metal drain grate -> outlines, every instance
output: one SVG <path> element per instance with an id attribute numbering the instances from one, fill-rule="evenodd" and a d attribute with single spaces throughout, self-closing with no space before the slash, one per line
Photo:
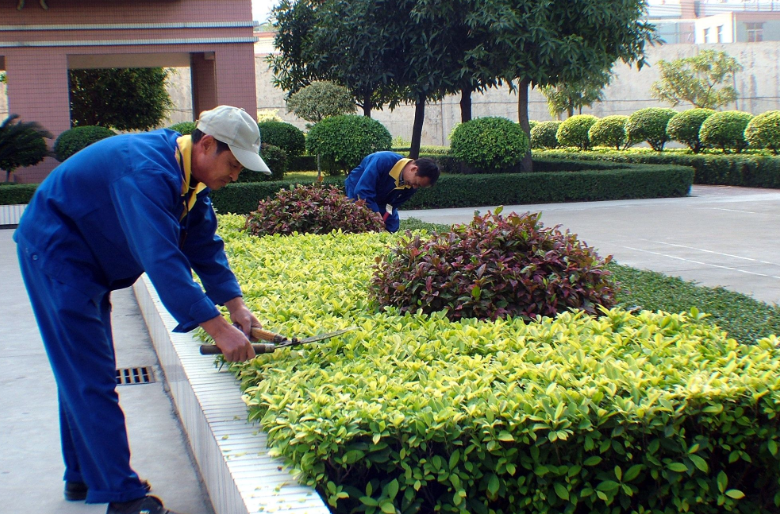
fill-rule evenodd
<path id="1" fill-rule="evenodd" d="M 125 385 L 144 384 L 151 383 L 155 381 L 153 372 L 151 367 L 147 366 L 148 367 L 124 368 L 116 369 L 117 385 Z"/>

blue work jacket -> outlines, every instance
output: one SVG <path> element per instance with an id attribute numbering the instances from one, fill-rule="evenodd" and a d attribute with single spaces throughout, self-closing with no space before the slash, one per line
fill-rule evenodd
<path id="1" fill-rule="evenodd" d="M 398 207 L 414 195 L 417 190 L 409 186 L 405 186 L 389 173 L 395 165 L 404 157 L 399 154 L 388 151 L 382 151 L 371 154 L 364 158 L 358 166 L 350 172 L 345 182 L 346 193 L 348 197 L 355 200 L 362 199 L 374 211 L 384 215 L 387 211 L 387 205 L 392 206 L 392 212 L 385 221 L 386 229 L 390 232 L 396 232 L 399 227 Z"/>
<path id="2" fill-rule="evenodd" d="M 145 133 L 114 136 L 92 144 L 60 164 L 40 185 L 23 214 L 13 238 L 41 260 L 43 272 L 91 297 L 132 285 L 142 273 L 146 272 L 166 308 L 178 322 L 177 331 L 188 331 L 219 314 L 216 305 L 241 295 L 241 290 L 228 264 L 222 240 L 216 235 L 217 220 L 206 189 L 198 194 L 197 201 L 186 211 L 182 192 L 183 170 L 176 158 L 178 133 L 167 129 Z M 205 288 L 205 292 L 193 279 L 192 270 L 197 273 Z"/>

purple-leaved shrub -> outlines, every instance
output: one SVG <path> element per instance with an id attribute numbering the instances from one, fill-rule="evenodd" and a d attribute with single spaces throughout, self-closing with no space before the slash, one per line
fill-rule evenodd
<path id="1" fill-rule="evenodd" d="M 274 198 L 260 201 L 257 210 L 247 214 L 246 229 L 249 233 L 259 236 L 278 234 L 289 235 L 295 232 L 302 233 L 326 234 L 339 229 L 345 233 L 360 233 L 373 231 L 378 232 L 384 230 L 383 216 L 369 209 L 363 200 L 355 202 L 346 197 L 339 187 L 316 184 L 312 185 L 298 185 L 279 191 Z"/>
<path id="2" fill-rule="evenodd" d="M 601 259 L 592 248 L 581 243 L 574 234 L 561 232 L 558 227 L 544 228 L 537 214 L 510 215 L 502 217 L 499 208 L 494 215 L 476 216 L 469 225 L 455 225 L 450 232 L 434 233 L 426 240 L 421 236 L 408 232 L 388 254 L 378 258 L 370 285 L 370 296 L 381 306 L 394 306 L 405 312 L 414 312 L 420 309 L 426 313 L 445 311 L 448 318 L 454 321 L 463 318 L 494 319 L 517 315 L 530 320 L 538 316 L 552 316 L 569 309 L 580 309 L 591 314 L 597 314 L 598 306 L 610 307 L 614 305 L 614 280 L 605 266 L 612 258 Z"/>

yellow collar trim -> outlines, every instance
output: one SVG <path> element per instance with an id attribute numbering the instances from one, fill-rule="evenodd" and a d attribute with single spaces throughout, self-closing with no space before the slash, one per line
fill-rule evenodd
<path id="1" fill-rule="evenodd" d="M 409 185 L 400 185 L 401 172 L 408 163 L 413 161 L 413 159 L 403 158 L 396 163 L 388 174 L 395 180 L 396 189 L 407 189 L 413 187 Z"/>
<path id="2" fill-rule="evenodd" d="M 180 165 L 183 175 L 182 190 L 181 194 L 185 202 L 185 208 L 181 218 L 183 218 L 192 208 L 197 200 L 197 195 L 207 187 L 204 183 L 198 183 L 191 191 L 190 184 L 192 179 L 191 174 L 191 155 L 193 145 L 191 135 L 185 135 L 177 138 L 176 158 Z"/>

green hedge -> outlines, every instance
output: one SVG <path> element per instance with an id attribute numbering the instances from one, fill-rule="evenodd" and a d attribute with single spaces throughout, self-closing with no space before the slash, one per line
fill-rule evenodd
<path id="1" fill-rule="evenodd" d="M 575 201 L 584 201 L 685 196 L 690 191 L 694 171 L 689 167 L 675 166 L 631 165 L 606 162 L 568 161 L 549 159 L 536 161 L 535 166 L 543 171 L 527 173 L 452 175 L 443 174 L 434 188 L 422 189 L 403 205 L 407 209 L 445 208 Z M 255 210 L 259 201 L 275 194 L 279 189 L 287 187 L 295 181 L 285 181 L 248 184 L 231 184 L 220 190 L 211 193 L 215 208 L 221 213 L 245 214 Z M 344 177 L 327 177 L 326 183 L 343 184 Z"/>
<path id="2" fill-rule="evenodd" d="M 5 205 L 28 204 L 38 186 L 38 184 L 10 184 L 0 187 L 0 205 Z"/>
<path id="3" fill-rule="evenodd" d="M 597 318 L 571 312 L 527 323 L 520 319 L 450 322 L 443 314 L 401 313 L 395 308 L 376 310 L 367 301 L 365 286 L 371 279 L 376 257 L 406 236 L 381 233 L 351 235 L 340 234 L 255 238 L 241 231 L 242 217 L 222 217 L 220 231 L 248 304 L 263 312 L 266 323 L 290 333 L 311 334 L 354 326 L 355 330 L 300 352 L 281 351 L 230 367 L 237 375 L 249 409 L 249 420 L 259 422 L 273 454 L 282 457 L 307 485 L 315 486 L 334 512 L 520 514 L 664 514 L 777 513 L 780 452 L 778 350 L 775 336 L 744 347 L 710 324 L 696 308 L 684 314 L 614 309 Z"/>
<path id="4" fill-rule="evenodd" d="M 317 171 L 317 160 L 316 156 L 310 156 L 288 156 L 287 171 Z"/>
<path id="5" fill-rule="evenodd" d="M 695 169 L 694 184 L 723 185 L 763 188 L 780 188 L 780 158 L 765 156 L 733 155 L 695 155 L 666 152 L 661 153 L 641 152 L 609 152 L 587 153 L 583 152 L 575 154 L 577 160 L 608 160 L 613 162 L 689 166 Z M 554 151 L 535 151 L 535 157 L 568 159 L 573 159 L 572 152 Z"/>
<path id="6" fill-rule="evenodd" d="M 635 165 L 620 169 L 588 170 L 573 172 L 544 172 L 480 175 L 460 175 L 442 176 L 434 188 L 420 190 L 403 206 L 407 209 L 445 208 L 579 201 L 593 201 L 640 198 L 676 197 L 688 195 L 693 179 L 693 170 L 687 167 L 671 166 Z"/>

